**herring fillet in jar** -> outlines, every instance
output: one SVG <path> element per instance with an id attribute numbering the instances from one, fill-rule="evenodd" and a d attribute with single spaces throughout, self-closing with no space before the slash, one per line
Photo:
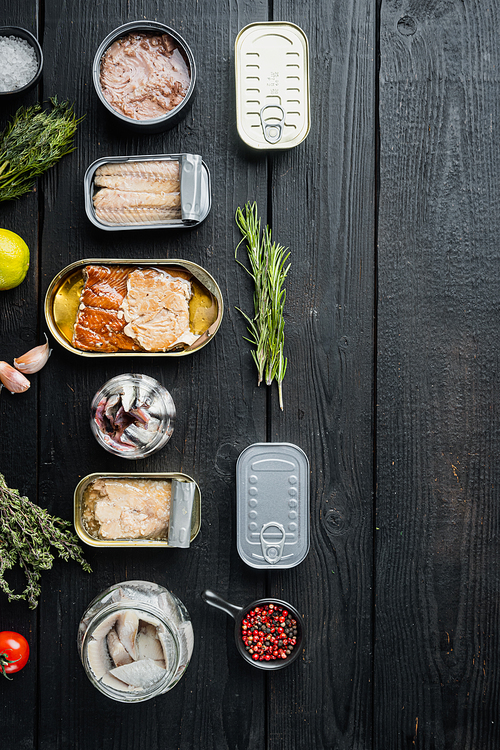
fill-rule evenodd
<path id="1" fill-rule="evenodd" d="M 104 591 L 92 601 L 81 619 L 78 632 L 78 649 L 86 674 L 94 686 L 111 699 L 124 703 L 142 702 L 168 691 L 176 684 L 186 670 L 192 653 L 194 640 L 190 618 L 182 602 L 165 588 L 154 583 L 143 581 L 129 581 L 116 584 Z"/>

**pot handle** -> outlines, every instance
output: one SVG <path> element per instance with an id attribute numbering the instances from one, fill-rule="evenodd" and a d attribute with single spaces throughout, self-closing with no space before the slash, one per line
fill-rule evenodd
<path id="1" fill-rule="evenodd" d="M 223 611 L 232 617 L 236 620 L 243 610 L 243 607 L 239 607 L 228 602 L 217 594 L 209 590 L 204 590 L 201 595 L 204 601 L 210 605 Z"/>

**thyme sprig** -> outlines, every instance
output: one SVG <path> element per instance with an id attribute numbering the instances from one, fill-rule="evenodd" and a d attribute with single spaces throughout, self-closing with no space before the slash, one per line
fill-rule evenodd
<path id="1" fill-rule="evenodd" d="M 15 199 L 29 192 L 33 189 L 35 179 L 57 163 L 62 157 L 74 150 L 73 139 L 78 124 L 82 119 L 75 116 L 72 105 L 66 101 L 59 103 L 56 96 L 50 99 L 52 110 L 43 109 L 40 103 L 27 107 L 22 107 L 16 112 L 11 121 L 0 135 L 0 201 Z"/>
<path id="2" fill-rule="evenodd" d="M 290 265 L 287 261 L 290 254 L 285 247 L 272 241 L 271 229 L 267 225 L 261 233 L 261 225 L 256 202 L 245 204 L 244 211 L 239 207 L 236 212 L 236 222 L 243 236 L 235 251 L 235 259 L 254 280 L 254 314 L 253 319 L 237 307 L 248 323 L 247 329 L 249 336 L 244 338 L 256 347 L 251 352 L 258 371 L 258 386 L 264 379 L 268 386 L 276 379 L 278 387 L 280 409 L 283 409 L 282 384 L 287 366 L 287 359 L 284 355 L 284 308 L 286 297 L 284 284 Z M 250 268 L 239 261 L 237 255 L 239 247 L 245 241 Z"/>
<path id="3" fill-rule="evenodd" d="M 54 557 L 51 550 L 51 546 L 55 548 L 61 557 L 66 561 L 72 559 L 81 564 L 85 572 L 91 572 L 90 566 L 84 559 L 82 550 L 75 535 L 64 528 L 70 526 L 70 522 L 50 515 L 48 511 L 31 502 L 27 497 L 21 496 L 18 490 L 8 488 L 4 476 L 0 473 L 0 590 L 7 594 L 9 601 L 23 599 L 27 599 L 30 609 L 36 608 L 41 591 L 40 582 L 41 572 L 52 568 Z M 12 569 L 17 563 L 23 571 L 27 580 L 26 588 L 20 593 L 15 593 L 4 578 L 6 571 Z"/>

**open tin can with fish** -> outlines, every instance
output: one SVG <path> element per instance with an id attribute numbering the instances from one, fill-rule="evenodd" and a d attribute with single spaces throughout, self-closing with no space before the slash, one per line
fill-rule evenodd
<path id="1" fill-rule="evenodd" d="M 309 62 L 308 41 L 303 31 L 295 24 L 284 22 L 251 23 L 240 31 L 235 42 L 235 65 L 237 130 L 242 140 L 252 148 L 262 150 L 288 149 L 296 146 L 306 138 L 310 128 Z"/>
<path id="2" fill-rule="evenodd" d="M 187 43 L 179 33 L 166 25 L 153 20 L 140 20 L 127 23 L 115 29 L 102 41 L 95 54 L 92 71 L 94 87 L 97 95 L 109 114 L 119 122 L 138 132 L 147 133 L 158 133 L 174 126 L 184 117 L 192 103 L 196 80 L 196 68 L 193 54 Z"/>
<path id="3" fill-rule="evenodd" d="M 285 443 L 258 443 L 249 446 L 238 457 L 236 471 L 237 537 L 237 549 L 242 560 L 251 567 L 262 569 L 287 569 L 295 566 L 304 560 L 309 550 L 310 534 L 309 462 L 305 453 L 296 445 Z"/>
<path id="4" fill-rule="evenodd" d="M 188 547 L 199 533 L 201 525 L 201 494 L 197 483 L 188 475 L 177 472 L 155 472 L 151 473 L 92 473 L 81 479 L 74 491 L 74 523 L 76 532 L 82 541 L 93 547 Z"/>
<path id="5" fill-rule="evenodd" d="M 88 167 L 84 179 L 84 194 L 86 215 L 94 225 L 106 231 L 115 231 L 141 229 L 182 229 L 198 225 L 207 217 L 211 206 L 211 191 L 209 170 L 199 154 L 183 154 L 104 157 L 95 161 Z"/>
<path id="6" fill-rule="evenodd" d="M 189 615 L 183 603 L 173 594 L 161 585 L 147 581 L 126 581 L 114 585 L 102 592 L 89 604 L 80 621 L 77 638 L 78 651 L 86 673 L 91 683 L 107 697 L 122 703 L 138 703 L 167 692 L 175 686 L 186 670 L 192 654 L 194 642 L 193 629 Z"/>
<path id="7" fill-rule="evenodd" d="M 45 299 L 45 318 L 50 331 L 58 343 L 66 349 L 81 356 L 156 356 L 181 357 L 199 350 L 211 340 L 221 325 L 223 313 L 223 303 L 221 291 L 212 276 L 199 265 L 186 260 L 88 259 L 70 264 L 55 276 L 48 288 Z"/>

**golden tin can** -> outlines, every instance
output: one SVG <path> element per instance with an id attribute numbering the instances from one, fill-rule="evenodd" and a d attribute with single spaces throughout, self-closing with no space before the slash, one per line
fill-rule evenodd
<path id="1" fill-rule="evenodd" d="M 86 493 L 97 480 L 122 480 L 132 482 L 146 480 L 169 481 L 175 480 L 179 483 L 188 483 L 194 485 L 194 492 L 191 515 L 189 542 L 193 541 L 200 531 L 201 523 L 201 496 L 199 487 L 189 475 L 176 472 L 158 472 L 156 473 L 96 473 L 90 474 L 81 479 L 74 491 L 74 522 L 76 533 L 82 541 L 91 546 L 98 547 L 170 547 L 175 546 L 169 543 L 169 538 L 135 538 L 125 539 L 99 538 L 93 533 L 86 519 L 85 506 Z"/>
<path id="2" fill-rule="evenodd" d="M 310 129 L 309 64 L 308 41 L 303 31 L 295 24 L 284 22 L 252 23 L 241 30 L 235 41 L 236 98 L 237 129 L 242 140 L 250 147 L 262 150 L 280 150 L 294 147 L 305 139 Z"/>
<path id="3" fill-rule="evenodd" d="M 213 337 L 221 324 L 223 313 L 223 301 L 220 289 L 213 277 L 202 267 L 190 261 L 175 259 L 87 259 L 73 263 L 66 267 L 55 276 L 48 288 L 45 299 L 45 318 L 51 333 L 61 346 L 77 355 L 94 357 L 115 356 L 145 356 L 176 357 L 185 356 L 205 346 Z M 80 304 L 81 295 L 84 284 L 84 275 L 86 266 L 107 266 L 162 270 L 172 273 L 184 272 L 192 279 L 193 295 L 189 303 L 189 325 L 195 339 L 194 343 L 176 350 L 156 351 L 117 351 L 89 351 L 78 348 L 73 344 L 73 335 Z"/>

